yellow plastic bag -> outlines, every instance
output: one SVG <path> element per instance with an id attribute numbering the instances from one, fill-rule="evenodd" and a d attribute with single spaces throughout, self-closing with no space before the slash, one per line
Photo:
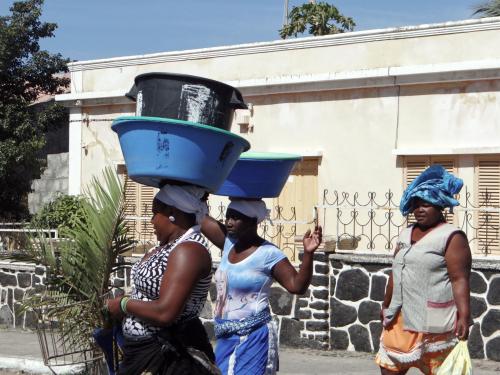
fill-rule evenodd
<path id="1" fill-rule="evenodd" d="M 472 365 L 467 345 L 467 341 L 463 341 L 461 340 L 449 354 L 446 358 L 443 363 L 438 370 L 437 375 L 472 375 Z"/>

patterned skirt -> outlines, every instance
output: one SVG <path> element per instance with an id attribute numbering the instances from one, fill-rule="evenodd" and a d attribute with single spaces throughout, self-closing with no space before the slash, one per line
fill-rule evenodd
<path id="1" fill-rule="evenodd" d="M 276 374 L 278 367 L 278 340 L 277 327 L 274 320 L 261 325 L 250 333 L 246 335 L 241 335 L 235 334 L 217 339 L 215 351 L 216 363 L 223 375 L 268 375 Z"/>
<path id="2" fill-rule="evenodd" d="M 395 372 L 408 369 L 411 367 L 416 367 L 425 374 L 435 374 L 449 353 L 459 341 L 453 332 L 438 334 L 417 332 L 404 330 L 404 325 L 402 313 L 399 312 L 392 323 L 388 327 L 384 328 L 381 337 L 379 350 L 374 361 L 381 367 Z"/>

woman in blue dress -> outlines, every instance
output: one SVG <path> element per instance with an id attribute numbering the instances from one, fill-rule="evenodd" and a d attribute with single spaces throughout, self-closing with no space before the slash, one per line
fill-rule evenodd
<path id="1" fill-rule="evenodd" d="M 303 237 L 304 256 L 298 272 L 279 248 L 257 235 L 257 226 L 269 215 L 265 203 L 261 200 L 238 199 L 233 198 L 227 209 L 225 225 L 207 215 L 202 223 L 202 233 L 215 245 L 223 250 L 220 265 L 215 275 L 217 297 L 215 309 L 216 363 L 223 374 L 255 375 L 276 373 L 278 362 L 278 337 L 276 325 L 272 320 L 269 305 L 270 287 L 275 279 L 288 291 L 294 294 L 304 294 L 309 286 L 313 271 L 313 254 L 322 241 L 322 229 L 319 225 L 311 233 L 309 229 Z"/>

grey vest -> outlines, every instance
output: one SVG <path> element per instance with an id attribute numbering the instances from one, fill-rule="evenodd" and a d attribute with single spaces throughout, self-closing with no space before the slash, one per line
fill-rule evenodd
<path id="1" fill-rule="evenodd" d="M 412 246 L 411 241 L 412 227 L 404 229 L 400 235 L 398 245 L 400 249 L 393 261 L 392 273 L 393 277 L 393 293 L 390 305 L 384 312 L 384 325 L 393 320 L 399 310 L 403 313 L 404 329 L 418 332 L 441 333 L 453 330 L 456 322 L 457 312 L 450 281 L 444 256 L 448 240 L 450 235 L 460 230 L 449 224 L 442 224 L 432 230 Z"/>

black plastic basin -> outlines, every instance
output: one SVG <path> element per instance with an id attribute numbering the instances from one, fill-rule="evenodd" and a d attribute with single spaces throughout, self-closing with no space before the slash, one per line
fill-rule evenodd
<path id="1" fill-rule="evenodd" d="M 134 85 L 126 95 L 136 102 L 136 116 L 158 117 L 188 121 L 211 126 L 230 131 L 230 129 L 235 109 L 246 109 L 247 107 L 240 92 L 236 88 L 218 81 L 196 76 L 168 73 L 147 73 L 136 76 Z"/>

